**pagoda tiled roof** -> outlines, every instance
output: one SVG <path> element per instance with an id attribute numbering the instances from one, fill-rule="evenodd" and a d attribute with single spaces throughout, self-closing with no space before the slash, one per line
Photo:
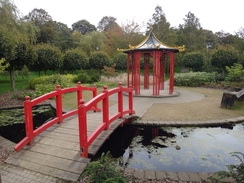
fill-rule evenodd
<path id="1" fill-rule="evenodd" d="M 126 53 L 128 52 L 135 51 L 140 51 L 153 50 L 157 49 L 162 50 L 176 52 L 183 51 L 185 50 L 185 46 L 173 47 L 167 45 L 158 40 L 158 39 L 152 31 L 151 31 L 147 37 L 139 44 L 135 46 L 133 46 L 129 45 L 129 49 L 118 49 L 118 51 L 122 51 Z"/>

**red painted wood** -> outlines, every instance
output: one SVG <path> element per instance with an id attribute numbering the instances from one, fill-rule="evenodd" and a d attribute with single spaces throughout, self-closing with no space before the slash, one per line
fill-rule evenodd
<path id="1" fill-rule="evenodd" d="M 174 90 L 174 53 L 172 52 L 170 52 L 170 81 L 169 94 L 172 94 Z"/>
<path id="2" fill-rule="evenodd" d="M 70 116 L 78 113 L 79 126 L 80 150 L 80 155 L 84 157 L 88 157 L 88 149 L 91 144 L 96 138 L 103 130 L 108 130 L 111 123 L 115 120 L 123 117 L 126 113 L 131 115 L 135 113 L 133 109 L 133 103 L 132 86 L 129 88 L 123 88 L 121 82 L 118 87 L 110 90 L 109 91 L 105 85 L 104 90 L 100 95 L 97 95 L 97 90 L 96 86 L 91 88 L 87 87 L 82 87 L 80 83 L 78 83 L 77 87 L 62 89 L 58 86 L 56 87 L 56 91 L 42 96 L 37 99 L 31 101 L 29 96 L 25 97 L 24 107 L 25 113 L 26 137 L 14 147 L 16 151 L 20 151 L 24 146 L 33 142 L 35 136 L 39 135 L 41 133 L 51 126 L 60 122 L 64 119 Z M 49 98 L 47 97 L 56 97 L 56 118 L 46 123 L 37 129 L 33 131 L 32 108 L 37 102 L 41 102 Z M 98 111 L 97 103 L 102 101 L 103 109 L 103 116 L 102 123 L 88 138 L 87 131 L 87 111 L 92 110 Z M 73 91 L 77 91 L 77 99 L 79 102 L 78 109 L 69 112 L 65 114 L 62 114 L 62 94 Z M 116 94 L 118 94 L 118 113 L 111 116 L 109 116 L 109 96 Z M 83 90 L 93 91 L 93 99 L 85 104 L 84 100 L 81 98 Z M 128 101 L 129 99 L 129 109 L 124 110 L 123 103 L 123 92 L 128 92 L 129 94 Z"/>

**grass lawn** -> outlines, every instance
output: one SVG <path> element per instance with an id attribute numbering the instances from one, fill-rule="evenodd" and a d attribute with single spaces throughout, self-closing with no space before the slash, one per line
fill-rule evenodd
<path id="1" fill-rule="evenodd" d="M 157 103 L 159 104 L 153 104 L 143 116 L 141 120 L 162 121 L 160 120 L 167 121 L 196 121 L 228 119 L 233 117 L 244 116 L 244 102 L 236 102 L 232 110 L 228 109 L 220 108 L 221 99 L 222 99 L 223 90 L 210 89 L 206 88 L 180 87 L 176 87 L 176 89 L 183 90 L 187 90 L 197 92 L 205 95 L 205 98 L 203 100 L 192 102 L 187 103 L 167 104 Z"/>

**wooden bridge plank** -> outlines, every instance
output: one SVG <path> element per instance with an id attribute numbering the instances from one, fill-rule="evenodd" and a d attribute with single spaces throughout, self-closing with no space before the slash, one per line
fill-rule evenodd
<path id="1" fill-rule="evenodd" d="M 55 139 L 46 137 L 42 139 L 39 143 L 46 145 L 57 147 L 61 147 L 72 150 L 77 149 L 79 149 L 79 142 L 74 142 L 68 141 L 67 143 L 67 140 L 64 146 L 64 141 L 59 139 Z"/>
<path id="2" fill-rule="evenodd" d="M 74 181 L 77 181 L 80 175 L 80 174 L 67 171 L 62 170 L 55 168 L 50 167 L 35 163 L 21 159 L 21 160 L 13 158 L 14 157 L 9 157 L 6 161 L 7 163 L 22 167 L 27 168 L 25 169 L 30 169 L 30 170 L 38 172 L 55 177 L 58 177 L 62 179 Z"/>
<path id="3" fill-rule="evenodd" d="M 41 136 L 55 139 L 63 140 L 65 141 L 78 142 L 79 140 L 79 136 L 77 135 L 73 135 L 60 133 L 52 132 L 53 133 L 48 133 Z"/>

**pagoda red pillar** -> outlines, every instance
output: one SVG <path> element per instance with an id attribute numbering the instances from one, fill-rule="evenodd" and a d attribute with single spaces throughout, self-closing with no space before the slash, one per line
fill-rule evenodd
<path id="1" fill-rule="evenodd" d="M 170 81 L 169 94 L 172 94 L 174 90 L 174 53 L 172 52 L 171 51 L 169 55 L 170 57 Z"/>
<path id="2" fill-rule="evenodd" d="M 133 64 L 133 73 L 132 71 L 133 77 L 133 89 L 135 90 L 135 94 L 138 95 L 140 95 L 140 54 L 139 52 L 135 52 L 133 56 L 134 56 L 133 59 L 134 59 Z"/>
<path id="3" fill-rule="evenodd" d="M 146 54 L 145 56 L 144 54 L 144 89 L 149 89 L 149 67 L 150 55 Z"/>
<path id="4" fill-rule="evenodd" d="M 130 54 L 127 54 L 127 86 L 129 89 L 130 83 Z"/>
<path id="5" fill-rule="evenodd" d="M 160 58 L 160 90 L 164 90 L 164 86 L 165 74 L 165 56 L 163 53 Z"/>
<path id="6" fill-rule="evenodd" d="M 152 58 L 154 59 L 153 64 L 153 95 L 159 95 L 160 83 L 160 52 L 158 51 L 154 51 L 153 54 L 154 57 Z"/>

